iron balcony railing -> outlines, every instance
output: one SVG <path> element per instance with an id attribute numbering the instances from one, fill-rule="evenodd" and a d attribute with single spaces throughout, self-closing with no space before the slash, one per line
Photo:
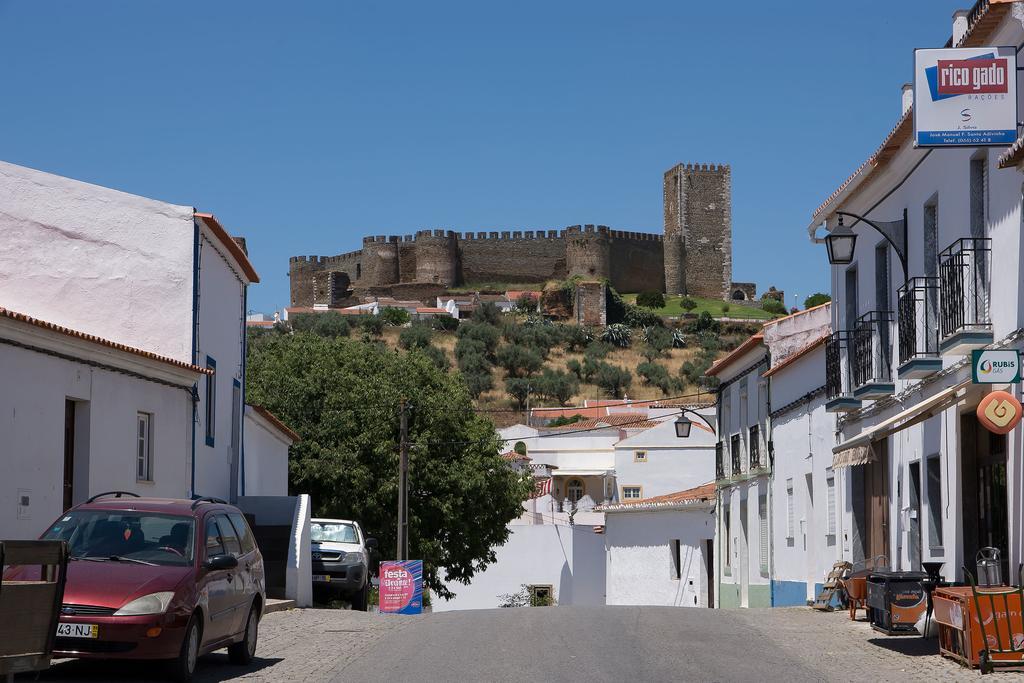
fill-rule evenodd
<path id="1" fill-rule="evenodd" d="M 715 449 L 716 465 L 716 479 L 720 480 L 725 478 L 725 474 L 723 452 L 723 442 L 718 442 Z"/>
<path id="2" fill-rule="evenodd" d="M 960 332 L 991 331 L 990 306 L 991 254 L 991 238 L 961 238 L 940 253 L 939 261 L 941 298 L 941 337 L 945 338 Z"/>
<path id="3" fill-rule="evenodd" d="M 852 395 L 853 384 L 852 365 L 850 361 L 853 342 L 853 330 L 842 330 L 832 333 L 826 343 L 826 394 L 828 400 Z"/>
<path id="4" fill-rule="evenodd" d="M 899 289 L 897 310 L 899 339 L 898 344 L 900 364 L 923 358 L 935 358 L 939 355 L 938 334 L 939 277 L 913 277 Z"/>
<path id="5" fill-rule="evenodd" d="M 749 453 L 749 468 L 752 470 L 761 466 L 760 457 L 759 425 L 754 425 L 749 428 L 749 443 L 748 447 Z"/>
<path id="6" fill-rule="evenodd" d="M 731 437 L 730 447 L 731 453 L 732 468 L 731 472 L 732 476 L 736 476 L 742 473 L 741 451 L 740 444 L 740 435 L 736 434 Z"/>
<path id="7" fill-rule="evenodd" d="M 859 317 L 855 323 L 853 339 L 853 359 L 854 387 L 858 388 L 868 384 L 892 384 L 892 331 L 893 315 L 891 311 L 871 311 Z"/>

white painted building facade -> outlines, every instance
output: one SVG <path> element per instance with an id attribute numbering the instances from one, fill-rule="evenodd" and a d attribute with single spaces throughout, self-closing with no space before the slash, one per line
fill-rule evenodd
<path id="1" fill-rule="evenodd" d="M 153 494 L 181 497 L 208 495 L 231 499 L 244 493 L 244 444 L 242 406 L 244 388 L 246 287 L 259 280 L 243 249 L 210 214 L 0 162 L 0 235 L 0 307 L 204 370 L 189 386 L 195 397 L 183 411 L 178 401 L 159 406 L 161 417 L 151 425 L 161 459 L 154 466 L 152 483 L 141 487 Z M 118 383 L 109 385 L 94 372 L 91 389 L 67 386 L 66 399 L 90 402 L 88 411 L 75 411 L 76 434 L 89 433 L 94 440 L 108 435 L 119 444 L 137 429 L 137 412 L 145 412 L 148 399 Z M 76 496 L 84 496 L 119 487 L 134 490 L 138 482 L 130 481 L 107 458 L 131 459 L 135 450 L 116 446 L 95 441 L 87 453 L 70 452 L 79 485 Z M 62 468 L 26 471 L 14 488 L 43 492 L 61 479 Z M 47 413 L 35 429 L 61 433 L 65 416 Z M 8 366 L 3 385 L 8 388 L 24 371 Z M 30 535 L 35 535 L 52 520 L 39 517 Z M 111 408 L 120 400 L 137 406 L 117 413 Z M 100 392 L 107 391 L 111 411 L 100 405 Z M 69 368 L 62 369 L 84 383 L 83 374 Z M 5 399 L 19 405 L 24 396 L 8 395 Z M 2 453 L 5 466 L 16 454 Z"/>
<path id="2" fill-rule="evenodd" d="M 1006 436 L 993 435 L 980 425 L 974 413 L 980 400 L 993 389 L 1006 389 L 1020 397 L 1020 386 L 971 384 L 970 351 L 976 348 L 1021 348 L 1024 323 L 1022 208 L 1021 140 L 1011 148 L 966 147 L 931 150 L 913 147 L 911 102 L 904 96 L 903 116 L 872 157 L 813 213 L 809 232 L 835 229 L 839 210 L 880 222 L 907 220 L 906 270 L 899 253 L 878 232 L 862 222 L 846 220 L 858 237 L 852 263 L 831 267 L 834 331 L 827 347 L 827 408 L 837 419 L 835 470 L 842 470 L 842 557 L 857 562 L 880 555 L 896 569 L 920 569 L 922 561 L 942 562 L 946 578 L 963 580 L 962 564 L 973 568 L 976 550 L 987 545 L 1002 549 L 1004 575 L 1024 559 L 1021 452 L 1024 445 L 1019 427 Z M 1024 28 L 1014 13 L 1017 4 L 980 2 L 970 11 L 955 15 L 953 47 L 1024 44 Z"/>

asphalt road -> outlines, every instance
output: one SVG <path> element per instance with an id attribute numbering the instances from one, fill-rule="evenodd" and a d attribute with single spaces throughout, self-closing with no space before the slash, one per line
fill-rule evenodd
<path id="1" fill-rule="evenodd" d="M 377 643 L 343 671 L 336 681 L 632 681 L 754 681 L 784 678 L 792 681 L 821 679 L 821 673 L 811 669 L 798 659 L 774 646 L 763 630 L 737 612 L 651 607 L 556 607 L 437 613 L 409 626 Z"/>

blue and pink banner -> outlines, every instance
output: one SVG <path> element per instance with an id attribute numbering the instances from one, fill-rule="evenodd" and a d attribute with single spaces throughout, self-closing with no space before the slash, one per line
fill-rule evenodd
<path id="1" fill-rule="evenodd" d="M 404 614 L 418 614 L 422 613 L 423 573 L 422 560 L 380 562 L 379 587 L 379 612 L 383 613 Z"/>

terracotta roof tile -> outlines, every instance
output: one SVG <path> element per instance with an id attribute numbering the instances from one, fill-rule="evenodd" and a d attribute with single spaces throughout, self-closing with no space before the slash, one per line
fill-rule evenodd
<path id="1" fill-rule="evenodd" d="M 212 213 L 195 212 L 195 217 L 202 219 L 211 230 L 215 236 L 240 266 L 250 283 L 259 283 L 260 279 L 242 247 L 231 237 Z"/>
<path id="2" fill-rule="evenodd" d="M 105 347 L 114 349 L 198 373 L 212 375 L 214 370 L 201 367 L 103 338 L 39 319 L 1 307 L 0 308 L 0 316 L 45 329 L 70 337 L 90 342 Z"/>
<path id="3" fill-rule="evenodd" d="M 511 461 L 520 461 L 529 462 L 533 460 L 527 455 L 520 454 L 512 450 L 501 454 L 501 456 L 504 460 Z"/>
<path id="4" fill-rule="evenodd" d="M 601 510 L 608 511 L 638 509 L 651 509 L 681 507 L 690 504 L 713 501 L 716 497 L 716 486 L 713 481 L 703 485 L 682 491 L 647 498 L 624 501 L 615 504 L 599 506 Z"/>
<path id="5" fill-rule="evenodd" d="M 301 440 L 300 436 L 281 421 L 278 417 L 262 406 L 251 404 L 246 404 L 263 417 L 282 433 L 295 443 Z"/>
<path id="6" fill-rule="evenodd" d="M 810 353 L 825 343 L 831 334 L 824 334 L 801 349 L 793 353 L 777 364 L 774 365 L 763 373 L 765 377 L 771 376 Z"/>
<path id="7" fill-rule="evenodd" d="M 736 361 L 763 341 L 763 336 L 760 331 L 750 337 L 734 350 L 724 357 L 716 361 L 705 373 L 708 376 L 714 376 L 724 368 Z"/>

